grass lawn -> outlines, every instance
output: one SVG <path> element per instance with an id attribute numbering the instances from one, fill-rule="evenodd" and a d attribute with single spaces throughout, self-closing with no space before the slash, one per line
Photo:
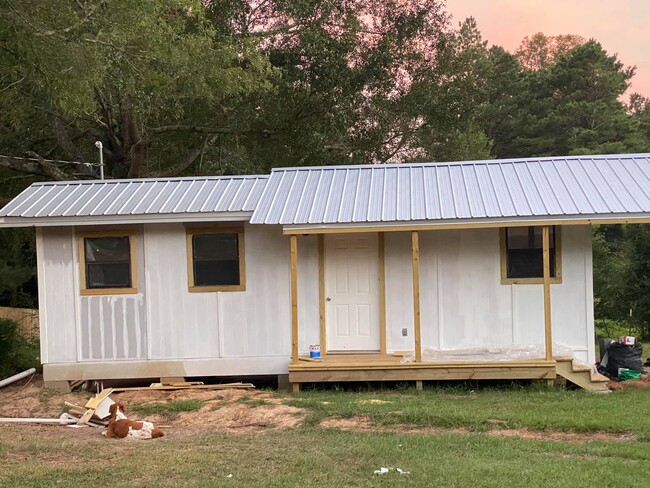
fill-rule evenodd
<path id="1" fill-rule="evenodd" d="M 180 419 L 172 422 L 165 438 L 147 442 L 134 442 L 105 439 L 95 430 L 31 426 L 0 426 L 0 487 L 163 487 L 184 486 L 207 487 L 401 486 L 488 487 L 646 487 L 650 478 L 650 390 L 616 392 L 605 396 L 557 389 L 520 387 L 507 389 L 483 389 L 434 388 L 419 394 L 412 389 L 360 392 L 308 391 L 295 395 L 267 392 L 251 392 L 222 408 L 266 410 L 285 405 L 300 406 L 304 420 L 300 426 L 286 429 L 267 427 L 235 432 L 219 430 L 219 425 L 205 424 L 205 431 L 190 433 L 183 430 L 183 415 L 198 415 L 196 403 L 173 403 L 167 413 L 164 403 L 133 405 L 133 411 L 150 409 L 159 415 L 180 414 Z M 365 418 L 363 431 L 323 427 L 322 421 Z M 382 466 L 403 469 L 411 474 L 401 475 L 394 471 L 378 476 L 372 472 Z M 557 432 L 577 433 L 570 440 L 548 440 Z M 537 439 L 519 435 L 516 430 L 537 431 Z M 503 430 L 516 433 L 511 438 L 493 435 Z"/>

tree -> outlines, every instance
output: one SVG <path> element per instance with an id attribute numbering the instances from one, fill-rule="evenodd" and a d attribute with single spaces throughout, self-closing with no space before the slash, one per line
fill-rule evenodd
<path id="1" fill-rule="evenodd" d="M 595 154 L 643 151 L 647 149 L 649 143 L 642 135 L 638 121 L 629 115 L 625 106 L 618 99 L 628 87 L 628 80 L 634 75 L 634 68 L 627 68 L 614 56 L 609 56 L 598 42 L 591 41 L 576 47 L 565 55 L 559 57 L 555 63 L 547 69 L 537 71 L 525 70 L 514 82 L 515 87 L 500 102 L 500 109 L 493 116 L 509 122 L 501 125 L 501 131 L 494 130 L 495 141 L 494 152 L 497 157 L 518 157 L 572 154 Z"/>
<path id="2" fill-rule="evenodd" d="M 578 46 L 585 43 L 585 39 L 580 36 L 568 34 L 567 35 L 547 36 L 540 32 L 530 37 L 525 37 L 514 54 L 516 58 L 522 67 L 529 70 L 537 71 L 546 69 L 553 65 L 557 59 L 566 55 L 573 49 Z"/>
<path id="3" fill-rule="evenodd" d="M 140 177 L 146 175 L 175 175 L 191 167 L 222 134 L 237 133 L 237 128 L 226 124 L 229 111 L 245 97 L 269 90 L 273 72 L 266 59 L 246 40 L 220 35 L 206 17 L 204 4 L 198 0 L 114 0 L 110 2 L 35 0 L 31 2 L 6 1 L 0 5 L 0 109 L 5 116 L 0 126 L 0 153 L 30 154 L 31 161 L 0 156 L 0 165 L 57 180 L 93 176 L 95 172 L 83 163 L 96 161 L 94 143 L 97 139 L 104 141 L 108 173 L 115 177 Z M 58 165 L 48 162 L 49 157 L 71 160 L 73 164 Z"/>

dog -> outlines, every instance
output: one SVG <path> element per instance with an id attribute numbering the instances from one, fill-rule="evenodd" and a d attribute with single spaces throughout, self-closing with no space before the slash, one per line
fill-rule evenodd
<path id="1" fill-rule="evenodd" d="M 124 438 L 141 440 L 158 438 L 164 436 L 164 432 L 160 429 L 155 427 L 152 422 L 144 421 L 136 421 L 128 419 L 125 413 L 125 406 L 120 403 L 116 403 L 110 406 L 109 411 L 111 415 L 108 424 L 107 430 L 102 434 L 110 438 Z"/>

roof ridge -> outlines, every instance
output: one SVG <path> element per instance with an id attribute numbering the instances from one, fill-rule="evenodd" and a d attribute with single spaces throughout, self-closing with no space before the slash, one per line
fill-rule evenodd
<path id="1" fill-rule="evenodd" d="M 551 161 L 584 160 L 615 159 L 622 160 L 620 159 L 650 158 L 650 153 L 632 153 L 628 154 L 610 154 L 588 155 L 552 156 L 480 160 L 454 161 L 445 162 L 443 161 L 390 163 L 376 163 L 352 165 L 310 166 L 282 167 L 272 168 L 271 173 L 287 171 L 332 170 L 339 169 L 373 169 L 398 168 L 436 167 L 488 165 L 492 165 L 508 163 L 525 163 Z"/>
<path id="2" fill-rule="evenodd" d="M 186 181 L 217 180 L 255 179 L 268 179 L 270 174 L 262 175 L 229 175 L 225 176 L 211 175 L 201 176 L 179 177 L 149 178 L 103 179 L 79 180 L 57 181 L 34 182 L 31 186 L 45 186 L 50 185 L 54 186 L 65 185 L 81 185 L 121 183 L 157 182 Z"/>

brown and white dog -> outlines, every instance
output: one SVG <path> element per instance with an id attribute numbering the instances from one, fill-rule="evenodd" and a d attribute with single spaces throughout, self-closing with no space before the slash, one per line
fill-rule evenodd
<path id="1" fill-rule="evenodd" d="M 111 405 L 109 411 L 111 415 L 109 421 L 107 429 L 103 434 L 107 437 L 113 438 L 144 439 L 152 439 L 164 436 L 164 432 L 153 425 L 153 423 L 146 421 L 136 421 L 128 419 L 125 414 L 125 408 L 123 404 L 117 403 Z"/>

